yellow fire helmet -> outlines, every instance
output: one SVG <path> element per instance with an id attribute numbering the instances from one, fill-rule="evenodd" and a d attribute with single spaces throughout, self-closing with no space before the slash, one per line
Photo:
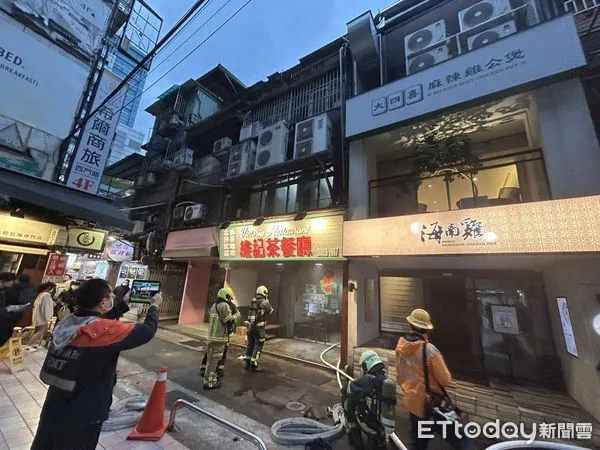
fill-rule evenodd
<path id="1" fill-rule="evenodd" d="M 431 323 L 431 319 L 429 313 L 422 309 L 414 309 L 411 313 L 406 319 L 410 324 L 420 329 L 429 330 L 433 329 L 433 324 Z"/>
<path id="2" fill-rule="evenodd" d="M 267 297 L 269 293 L 267 287 L 263 285 L 264 286 L 259 286 L 256 290 L 256 295 L 258 296 Z"/>
<path id="3" fill-rule="evenodd" d="M 229 301 L 234 299 L 234 293 L 232 289 L 228 287 L 224 287 L 219 290 L 217 294 L 217 298 L 222 300 Z"/>

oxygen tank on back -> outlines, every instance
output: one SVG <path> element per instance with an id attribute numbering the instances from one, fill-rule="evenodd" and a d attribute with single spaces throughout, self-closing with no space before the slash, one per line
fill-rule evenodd
<path id="1" fill-rule="evenodd" d="M 380 422 L 385 431 L 386 439 L 395 431 L 395 416 L 396 394 L 396 384 L 388 378 L 384 380 L 382 387 L 380 417 Z"/>

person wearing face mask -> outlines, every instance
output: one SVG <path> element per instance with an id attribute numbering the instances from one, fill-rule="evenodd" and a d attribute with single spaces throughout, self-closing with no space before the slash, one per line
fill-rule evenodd
<path id="1" fill-rule="evenodd" d="M 113 310 L 108 315 L 118 320 L 126 313 L 130 310 L 129 306 L 127 302 L 128 296 L 129 291 L 130 293 L 130 283 L 128 279 L 127 279 L 122 282 L 122 284 L 114 289 L 114 306 Z"/>
<path id="2" fill-rule="evenodd" d="M 67 316 L 56 326 L 39 378 L 49 386 L 40 417 L 38 429 L 31 450 L 95 449 L 99 440 L 102 424 L 108 417 L 112 401 L 112 392 L 116 382 L 116 368 L 120 351 L 136 348 L 150 341 L 156 333 L 158 322 L 158 309 L 162 301 L 160 292 L 153 297 L 144 322 L 140 324 L 125 323 L 110 319 L 105 316 L 113 307 L 113 293 L 108 283 L 101 279 L 92 279 L 82 284 L 78 290 L 77 300 L 78 304 L 74 313 Z"/>
<path id="3" fill-rule="evenodd" d="M 77 291 L 81 285 L 80 281 L 75 280 L 70 282 L 68 290 L 62 292 L 58 298 L 58 303 L 62 306 L 66 306 L 66 307 L 70 313 L 74 312 L 77 305 Z"/>

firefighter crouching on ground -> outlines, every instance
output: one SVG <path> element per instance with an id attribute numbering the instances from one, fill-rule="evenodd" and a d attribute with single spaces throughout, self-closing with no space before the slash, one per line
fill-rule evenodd
<path id="1" fill-rule="evenodd" d="M 429 313 L 422 309 L 415 309 L 406 319 L 410 325 L 412 331 L 399 339 L 396 348 L 396 362 L 397 378 L 404 393 L 404 400 L 406 408 L 410 414 L 411 428 L 411 450 L 426 450 L 430 439 L 426 438 L 419 438 L 418 428 L 420 420 L 435 420 L 426 416 L 425 408 L 426 396 L 423 356 L 423 346 L 426 346 L 426 365 L 428 372 L 429 388 L 431 392 L 442 394 L 445 388 L 451 384 L 451 375 L 439 350 L 432 344 L 428 340 L 427 332 L 433 329 Z M 471 439 L 458 439 L 449 427 L 446 441 L 455 448 L 465 450 L 474 448 Z M 433 426 L 431 430 L 426 432 L 440 434 L 440 427 Z"/>
<path id="2" fill-rule="evenodd" d="M 362 353 L 359 362 L 363 374 L 355 380 L 344 384 L 342 391 L 342 403 L 346 419 L 346 429 L 349 435 L 350 446 L 359 450 L 365 448 L 362 438 L 362 432 L 368 436 L 368 449 L 386 449 L 386 439 L 395 429 L 395 405 L 396 401 L 395 394 L 396 384 L 385 376 L 385 366 L 377 353 L 370 350 Z"/>
<path id="3" fill-rule="evenodd" d="M 231 298 L 226 301 L 230 308 L 234 320 L 227 322 L 227 338 L 222 355 L 218 362 L 217 369 L 216 373 L 219 379 L 225 376 L 224 368 L 230 341 L 230 336 L 235 333 L 236 324 L 240 317 L 240 314 L 235 303 L 235 299 Z M 204 378 L 207 364 L 207 352 L 205 352 L 202 360 L 200 372 L 200 376 Z"/>
<path id="4" fill-rule="evenodd" d="M 236 319 L 229 303 L 234 299 L 234 294 L 231 288 L 225 287 L 218 290 L 217 299 L 210 309 L 209 330 L 209 334 L 206 355 L 206 366 L 203 385 L 204 389 L 218 389 L 221 385 L 217 372 L 219 361 L 222 357 L 229 339 L 229 332 L 235 324 Z"/>
<path id="5" fill-rule="evenodd" d="M 245 357 L 246 365 L 246 369 L 250 371 L 257 371 L 260 357 L 266 338 L 265 328 L 267 316 L 272 315 L 273 309 L 268 300 L 268 289 L 264 286 L 259 286 L 256 290 L 255 298 L 252 299 L 250 306 L 247 323 L 248 327 L 247 338 L 248 336 L 248 344 Z"/>

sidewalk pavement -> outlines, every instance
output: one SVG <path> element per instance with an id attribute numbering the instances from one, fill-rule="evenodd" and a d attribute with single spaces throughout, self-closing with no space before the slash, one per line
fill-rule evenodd
<path id="1" fill-rule="evenodd" d="M 26 354 L 27 369 L 14 374 L 10 373 L 8 359 L 0 361 L 0 450 L 29 450 L 37 428 L 42 405 L 45 399 L 47 388 L 39 379 L 39 374 L 46 352 L 43 348 L 35 352 Z M 97 450 L 118 450 L 125 449 L 148 450 L 184 450 L 189 449 L 168 434 L 157 442 L 127 441 L 126 438 L 131 429 L 116 432 L 102 432 Z M 120 377 L 136 376 L 136 372 L 145 371 L 145 369 L 131 363 L 120 357 L 118 369 Z M 125 380 L 119 379 L 113 397 L 113 402 L 132 394 L 132 388 L 127 386 Z M 153 383 L 144 383 L 150 385 L 150 390 Z"/>

